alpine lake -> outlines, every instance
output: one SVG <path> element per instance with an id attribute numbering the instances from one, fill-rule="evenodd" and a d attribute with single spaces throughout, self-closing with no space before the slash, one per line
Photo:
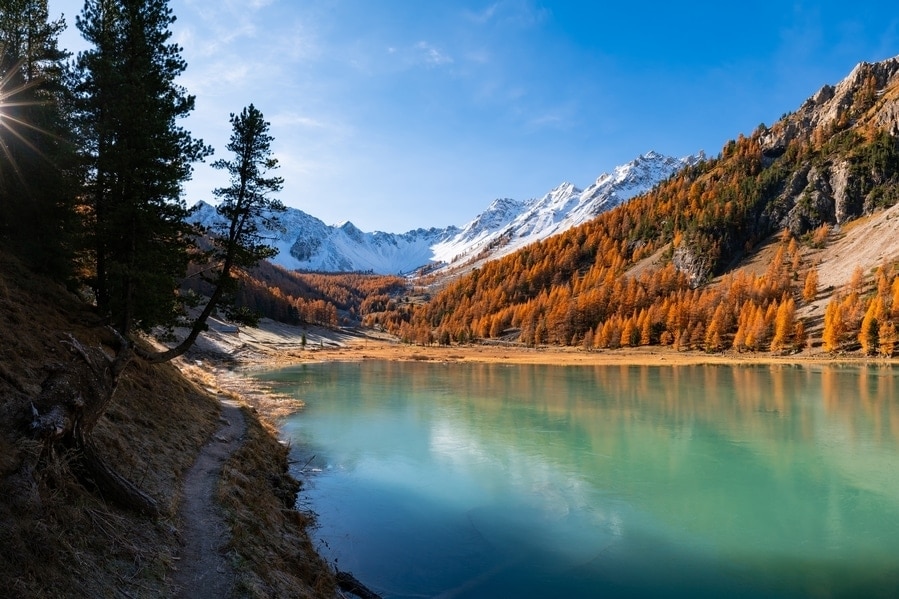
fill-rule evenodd
<path id="1" fill-rule="evenodd" d="M 291 442 L 294 474 L 304 482 L 297 508 L 317 513 L 313 538 L 324 557 L 386 598 L 453 597 L 899 597 L 899 370 L 891 366 L 566 366 L 364 361 L 306 364 L 256 375 L 306 403 L 304 408 L 282 422 L 282 435 Z"/>

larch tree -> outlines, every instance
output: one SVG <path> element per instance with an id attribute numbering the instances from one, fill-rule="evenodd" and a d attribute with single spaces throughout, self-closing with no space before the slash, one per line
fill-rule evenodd
<path id="1" fill-rule="evenodd" d="M 785 350 L 794 334 L 795 328 L 795 302 L 792 297 L 785 297 L 778 305 L 775 319 L 774 332 L 770 347 L 771 352 L 779 352 Z"/>
<path id="2" fill-rule="evenodd" d="M 878 350 L 880 355 L 884 357 L 891 357 L 894 355 L 897 338 L 897 334 L 895 325 L 892 321 L 888 320 L 880 323 L 878 333 L 879 345 Z"/>
<path id="3" fill-rule="evenodd" d="M 861 326 L 858 335 L 858 340 L 861 346 L 862 353 L 866 355 L 874 355 L 879 349 L 879 343 L 878 336 L 880 325 L 885 319 L 885 311 L 881 297 L 878 295 L 871 300 L 861 322 Z"/>
<path id="4" fill-rule="evenodd" d="M 835 296 L 827 305 L 825 312 L 824 325 L 822 336 L 823 350 L 833 352 L 837 351 L 840 347 L 846 324 L 841 304 L 841 298 Z"/>
<path id="5" fill-rule="evenodd" d="M 818 292 L 819 276 L 816 268 L 810 268 L 807 273 L 804 282 L 802 294 L 802 298 L 807 302 L 811 302 L 815 300 Z"/>

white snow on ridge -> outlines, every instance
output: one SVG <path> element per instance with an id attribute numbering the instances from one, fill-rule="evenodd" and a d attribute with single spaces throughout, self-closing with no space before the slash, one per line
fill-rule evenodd
<path id="1" fill-rule="evenodd" d="M 510 199 L 497 199 L 482 213 L 462 227 L 419 229 L 400 234 L 380 232 L 368 233 L 360 230 L 348 221 L 338 226 L 330 226 L 298 209 L 289 208 L 281 217 L 283 230 L 268 232 L 272 243 L 280 252 L 271 261 L 290 269 L 340 272 L 367 271 L 384 274 L 406 274 L 425 266 L 449 267 L 475 259 L 493 259 L 591 220 L 598 214 L 650 189 L 682 168 L 705 159 L 703 153 L 679 159 L 664 156 L 652 151 L 603 175 L 583 191 L 570 183 L 564 183 L 543 196 L 523 202 Z M 193 219 L 207 226 L 213 225 L 219 219 L 213 206 L 200 201 Z"/>
<path id="2" fill-rule="evenodd" d="M 458 235 L 434 246 L 434 260 L 451 265 L 472 257 L 492 244 L 498 246 L 489 253 L 491 259 L 511 253 L 523 247 L 589 221 L 600 213 L 649 190 L 685 166 L 694 164 L 705 158 L 703 153 L 679 159 L 669 157 L 650 151 L 627 164 L 617 167 L 611 174 L 604 173 L 584 191 L 569 183 L 564 183 L 544 196 L 516 205 L 522 208 L 504 227 L 482 228 L 476 226 L 483 214 L 464 227 Z M 488 212 L 496 206 L 495 201 Z"/>

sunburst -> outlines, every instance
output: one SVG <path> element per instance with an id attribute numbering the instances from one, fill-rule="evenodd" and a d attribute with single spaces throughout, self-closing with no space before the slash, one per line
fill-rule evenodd
<path id="1" fill-rule="evenodd" d="M 20 99 L 23 93 L 41 84 L 41 78 L 36 78 L 20 84 L 13 84 L 23 65 L 23 61 L 19 61 L 0 78 L 0 150 L 9 162 L 17 176 L 22 180 L 22 174 L 7 141 L 7 135 L 11 135 L 40 156 L 45 157 L 40 149 L 21 132 L 27 129 L 52 137 L 57 137 L 46 130 L 16 116 L 16 108 L 28 106 L 41 105 L 45 102 L 30 99 L 26 100 Z"/>

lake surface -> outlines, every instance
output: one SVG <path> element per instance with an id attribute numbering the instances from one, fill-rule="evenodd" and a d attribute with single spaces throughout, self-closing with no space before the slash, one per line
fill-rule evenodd
<path id="1" fill-rule="evenodd" d="M 305 401 L 307 407 L 284 423 L 283 434 L 292 441 L 297 470 L 306 467 L 300 505 L 320 515 L 314 538 L 324 556 L 386 597 L 766 597 L 899 596 L 899 402 L 895 370 L 887 367 L 694 366 L 684 367 L 559 366 L 361 362 L 303 365 L 263 375 L 279 389 Z"/>

